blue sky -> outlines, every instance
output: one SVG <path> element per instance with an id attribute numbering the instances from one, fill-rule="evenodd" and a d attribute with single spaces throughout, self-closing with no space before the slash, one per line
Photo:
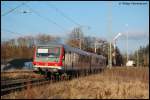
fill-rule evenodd
<path id="1" fill-rule="evenodd" d="M 9 11 L 22 3 L 22 1 L 2 1 L 1 3 L 1 36 L 2 40 L 17 37 L 17 36 L 30 35 L 32 34 L 34 36 L 40 33 L 42 33 L 59 36 L 66 37 L 69 32 L 75 27 L 78 27 L 78 25 L 71 21 L 67 19 L 54 9 L 53 6 L 57 7 L 57 8 L 67 16 L 77 23 L 84 26 L 83 29 L 85 37 L 86 36 L 93 36 L 106 39 L 109 40 L 114 38 L 119 32 L 124 34 L 119 38 L 118 37 L 117 45 L 121 51 L 121 53 L 125 53 L 126 51 L 126 34 L 128 31 L 129 39 L 129 51 L 131 54 L 135 50 L 141 46 L 144 46 L 149 43 L 149 2 L 147 1 L 118 1 L 112 2 L 112 6 L 109 5 L 107 1 L 29 1 L 24 5 L 8 14 L 4 16 L 2 16 L 5 13 Z M 109 28 L 109 12 L 113 13 L 112 14 L 112 30 L 110 33 Z M 51 22 L 44 19 L 43 18 L 44 17 L 48 18 L 48 20 L 51 20 L 58 24 L 60 26 L 58 26 Z M 42 17 L 42 18 L 32 12 L 31 9 L 34 10 L 39 13 Z M 19 34 L 14 34 L 7 31 L 6 30 L 6 29 L 12 31 L 12 32 L 16 32 Z M 22 11 L 29 11 L 30 13 L 23 14 Z M 89 30 L 87 27 L 88 25 L 90 28 Z M 138 4 L 132 4 L 134 3 L 140 3 Z M 128 24 L 128 26 L 125 25 Z M 109 9 L 112 8 L 111 10 Z"/>

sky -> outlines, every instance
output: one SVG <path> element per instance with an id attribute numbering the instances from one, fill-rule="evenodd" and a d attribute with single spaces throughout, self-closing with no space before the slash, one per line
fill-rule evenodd
<path id="1" fill-rule="evenodd" d="M 23 1 L 2 1 L 1 4 L 1 41 L 4 40 L 14 38 L 21 36 L 30 35 L 36 36 L 36 35 L 41 33 L 48 34 L 55 36 L 60 36 L 65 38 L 72 29 L 81 25 L 85 36 L 92 36 L 100 38 L 106 39 L 111 42 L 118 33 L 122 33 L 122 35 L 117 39 L 116 44 L 119 49 L 120 49 L 121 53 L 126 53 L 127 49 L 127 32 L 128 34 L 128 53 L 132 53 L 136 50 L 141 46 L 146 46 L 149 42 L 149 1 L 115 1 L 110 3 L 107 1 L 28 1 L 23 5 Z M 23 13 L 23 11 L 27 11 L 29 13 Z"/>

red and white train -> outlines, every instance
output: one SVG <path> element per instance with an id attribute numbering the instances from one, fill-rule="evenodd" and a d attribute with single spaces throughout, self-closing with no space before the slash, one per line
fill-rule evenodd
<path id="1" fill-rule="evenodd" d="M 71 47 L 67 45 L 55 43 L 50 43 L 52 44 L 44 45 L 39 45 L 35 46 L 34 54 L 33 67 L 38 70 L 41 71 L 47 72 L 54 73 L 56 72 L 61 74 L 66 73 L 83 72 L 83 71 L 86 72 L 98 70 L 103 68 L 106 67 L 106 58 L 104 56 L 95 54 L 93 53 L 87 52 L 80 49 Z"/>

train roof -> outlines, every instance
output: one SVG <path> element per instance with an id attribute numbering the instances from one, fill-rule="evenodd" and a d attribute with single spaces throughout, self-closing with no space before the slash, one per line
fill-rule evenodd
<path id="1" fill-rule="evenodd" d="M 95 54 L 96 53 L 93 53 L 81 50 L 81 49 L 68 46 L 69 45 L 64 45 L 65 50 L 68 51 L 74 52 L 82 55 L 89 56 L 93 56 L 99 58 L 106 59 L 104 56 Z"/>
<path id="2" fill-rule="evenodd" d="M 65 50 L 65 51 L 77 53 L 81 55 L 90 56 L 92 56 L 103 59 L 105 59 L 107 58 L 101 55 L 98 55 L 94 53 L 89 52 L 81 50 L 82 49 L 72 47 L 68 45 L 60 43 L 49 43 L 47 44 L 41 44 L 43 45 L 39 44 L 41 45 L 35 45 L 38 46 L 55 46 L 62 47 L 63 46 Z"/>
<path id="3" fill-rule="evenodd" d="M 60 46 L 64 45 L 60 43 L 50 42 L 50 43 L 38 44 L 35 45 L 37 46 Z"/>

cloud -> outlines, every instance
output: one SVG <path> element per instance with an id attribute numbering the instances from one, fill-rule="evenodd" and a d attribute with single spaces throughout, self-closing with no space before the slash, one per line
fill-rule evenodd
<path id="1" fill-rule="evenodd" d="M 149 32 L 139 32 L 141 31 L 135 32 L 136 31 L 132 32 L 128 32 L 128 39 L 131 40 L 136 40 L 139 39 L 137 40 L 149 39 Z M 125 34 L 123 34 L 125 38 L 124 39 L 126 38 L 127 34 L 126 32 Z"/>

